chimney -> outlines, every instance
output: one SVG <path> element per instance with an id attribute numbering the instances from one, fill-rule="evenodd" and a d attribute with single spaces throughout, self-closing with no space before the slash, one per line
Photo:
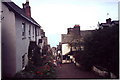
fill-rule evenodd
<path id="1" fill-rule="evenodd" d="M 75 25 L 74 28 L 74 32 L 76 35 L 80 35 L 80 26 L 79 25 Z"/>
<path id="2" fill-rule="evenodd" d="M 70 34 L 70 28 L 66 29 L 68 30 L 67 33 L 68 34 Z"/>
<path id="3" fill-rule="evenodd" d="M 26 16 L 31 17 L 31 7 L 29 5 L 29 0 L 26 0 L 26 1 L 25 5 L 23 2 L 22 6 L 23 4 L 23 9 L 25 13 Z"/>
<path id="4" fill-rule="evenodd" d="M 111 18 L 107 19 L 106 18 L 106 23 L 110 24 L 111 22 Z"/>
<path id="5" fill-rule="evenodd" d="M 73 28 L 68 28 L 67 30 L 67 34 L 72 34 L 73 32 Z"/>

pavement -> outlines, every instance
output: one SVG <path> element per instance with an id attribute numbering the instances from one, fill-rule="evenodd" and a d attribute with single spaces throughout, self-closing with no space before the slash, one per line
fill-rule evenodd
<path id="1" fill-rule="evenodd" d="M 74 78 L 80 79 L 80 78 L 84 79 L 82 78 L 89 79 L 98 79 L 103 77 L 98 76 L 98 75 L 91 71 L 80 70 L 77 66 L 74 65 L 74 63 L 68 63 L 66 64 L 62 64 L 62 67 L 58 66 L 57 65 L 56 71 L 56 75 L 57 77 L 55 78 L 62 79 L 66 79 L 64 78 L 71 79 L 69 78 L 76 79 Z"/>

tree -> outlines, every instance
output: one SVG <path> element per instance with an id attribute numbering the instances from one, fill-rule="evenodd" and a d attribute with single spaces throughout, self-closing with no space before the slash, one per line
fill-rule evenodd
<path id="1" fill-rule="evenodd" d="M 92 35 L 85 37 L 84 38 L 84 48 L 86 48 L 82 51 L 80 51 L 76 54 L 75 55 L 76 62 L 77 62 L 87 68 L 92 66 L 94 65 L 98 65 L 103 67 L 107 69 L 108 72 L 110 72 L 114 73 L 118 78 L 119 74 L 119 27 L 117 24 L 116 26 L 103 28 L 103 29 L 93 31 L 92 34 Z"/>
<path id="2" fill-rule="evenodd" d="M 112 26 L 114 27 L 109 27 L 98 30 L 94 32 L 92 37 L 87 37 L 85 40 L 85 49 L 86 47 L 85 53 L 85 57 L 86 55 L 91 56 L 90 59 L 89 63 L 90 62 L 92 62 L 93 65 L 99 65 L 103 67 L 108 69 L 109 72 L 112 72 L 118 76 L 119 66 L 119 51 L 118 53 L 119 49 L 119 38 L 118 33 L 119 33 L 118 29 L 119 30 L 118 26 Z"/>

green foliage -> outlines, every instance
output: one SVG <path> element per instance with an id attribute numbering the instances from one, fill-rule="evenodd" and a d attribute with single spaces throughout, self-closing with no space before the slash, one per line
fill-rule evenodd
<path id="1" fill-rule="evenodd" d="M 86 66 L 97 65 L 101 66 L 108 69 L 108 71 L 110 71 L 117 75 L 118 77 L 119 65 L 119 37 L 118 33 L 119 35 L 119 30 L 118 26 L 112 26 L 114 27 L 110 27 L 99 30 L 94 31 L 92 34 L 92 36 L 89 36 L 85 38 L 85 42 L 84 44 L 85 50 L 83 52 L 79 52 L 79 54 L 76 54 L 78 60 L 77 61 L 82 64 Z"/>
<path id="2" fill-rule="evenodd" d="M 36 46 L 34 49 L 33 54 L 34 54 L 31 58 L 30 60 L 29 58 L 28 65 L 24 68 L 26 69 L 19 72 L 15 75 L 15 78 L 36 78 L 40 79 L 45 78 L 55 78 L 56 77 L 55 74 L 55 67 L 52 61 L 53 61 L 53 57 L 52 57 L 51 53 L 48 52 L 46 46 L 45 49 L 47 51 L 43 51 L 43 54 L 47 56 L 43 56 L 41 55 L 39 47 Z"/>
<path id="3" fill-rule="evenodd" d="M 110 27 L 96 31 L 93 33 L 93 36 L 90 40 L 90 38 L 85 41 L 86 42 L 85 47 L 86 45 L 86 53 L 87 53 L 92 56 L 94 57 L 91 57 L 92 62 L 95 62 L 92 64 L 100 65 L 106 68 L 110 71 L 116 74 L 117 76 L 118 74 L 117 70 L 118 70 L 119 52 L 118 53 L 119 49 L 118 50 L 119 46 L 118 48 L 119 44 L 119 38 L 118 33 L 119 31 L 118 26 L 113 26 L 115 27 Z"/>

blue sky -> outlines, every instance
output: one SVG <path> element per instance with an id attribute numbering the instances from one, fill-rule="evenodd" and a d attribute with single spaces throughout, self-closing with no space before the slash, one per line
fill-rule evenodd
<path id="1" fill-rule="evenodd" d="M 48 36 L 48 41 L 51 46 L 55 46 L 58 45 L 61 40 L 61 34 L 66 34 L 67 32 L 67 28 L 72 27 L 76 24 L 79 24 L 81 28 L 81 30 L 86 30 L 95 29 L 97 26 L 98 20 L 101 23 L 106 21 L 106 17 L 107 19 L 109 17 L 113 19 L 114 20 L 118 20 L 118 0 L 29 0 L 31 8 L 31 12 L 32 16 L 42 27 L 46 33 L 47 38 Z M 14 2 L 19 6 L 22 7 L 22 3 L 24 3 L 27 1 L 25 0 L 11 0 Z M 108 17 L 107 17 L 107 13 L 109 13 Z"/>

